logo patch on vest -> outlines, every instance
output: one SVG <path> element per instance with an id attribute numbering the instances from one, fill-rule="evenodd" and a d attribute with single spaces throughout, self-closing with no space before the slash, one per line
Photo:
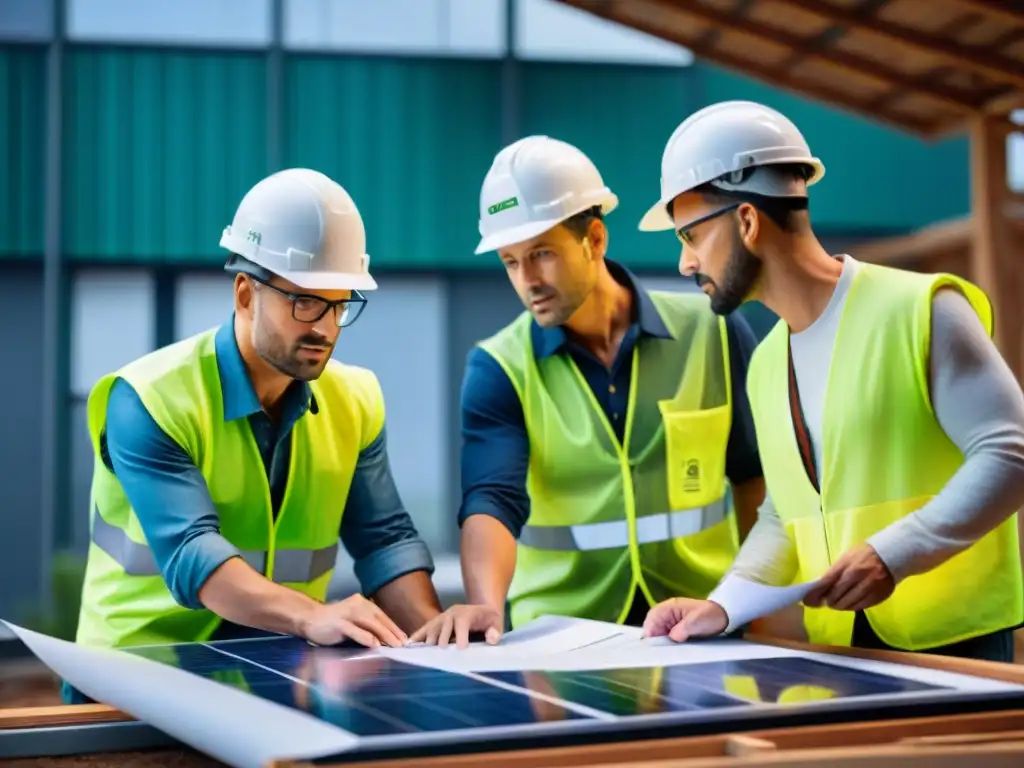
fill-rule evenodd
<path id="1" fill-rule="evenodd" d="M 700 462 L 696 458 L 687 460 L 685 467 L 685 477 L 683 483 L 684 491 L 695 493 L 700 492 L 701 486 Z"/>
<path id="2" fill-rule="evenodd" d="M 489 215 L 493 215 L 507 209 L 513 208 L 518 206 L 518 197 L 512 197 L 494 204 L 488 207 L 487 211 Z"/>

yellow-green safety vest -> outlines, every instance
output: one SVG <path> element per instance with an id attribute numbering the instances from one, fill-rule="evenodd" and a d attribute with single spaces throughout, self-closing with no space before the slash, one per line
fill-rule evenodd
<path id="1" fill-rule="evenodd" d="M 725 321 L 711 313 L 706 296 L 652 291 L 652 299 L 672 338 L 642 338 L 632 354 L 629 395 L 622 444 L 571 356 L 556 355 L 537 360 L 531 341 L 532 316 L 527 312 L 479 345 L 503 367 L 517 393 L 523 409 L 530 451 L 527 479 L 531 515 L 518 540 L 516 569 L 508 596 L 512 625 L 519 626 L 542 614 L 555 614 L 621 623 L 627 617 L 637 586 L 652 605 L 671 596 L 706 597 L 729 568 L 738 550 L 738 533 L 724 464 L 732 419 L 729 349 Z"/>
<path id="2" fill-rule="evenodd" d="M 937 290 L 949 286 L 965 294 L 991 335 L 994 319 L 985 293 L 967 281 L 948 274 L 928 275 L 862 263 L 849 291 L 841 317 L 828 374 L 821 439 L 820 495 L 809 480 L 797 441 L 789 397 L 789 332 L 785 322 L 779 322 L 756 349 L 748 371 L 748 390 L 768 492 L 796 548 L 798 560 L 797 582 L 817 579 L 845 552 L 931 501 L 964 463 L 963 455 L 937 422 L 930 395 L 929 364 L 932 298 Z M 1016 513 L 976 543 L 929 572 L 904 579 L 886 601 L 864 612 L 874 631 L 886 644 L 911 651 L 938 647 L 1013 626 L 1024 619 L 1024 599 Z M 804 621 L 810 642 L 846 646 L 851 644 L 855 612 L 804 607 Z"/>
<path id="3" fill-rule="evenodd" d="M 225 420 L 213 329 L 150 353 L 96 382 L 87 401 L 88 427 L 95 458 L 91 492 L 91 534 L 77 637 L 79 643 L 112 647 L 208 640 L 222 620 L 209 610 L 179 606 L 164 581 L 136 515 L 116 477 L 105 466 L 100 453 L 110 389 L 119 377 L 130 383 L 160 428 L 188 453 L 202 473 L 218 512 L 221 534 L 240 551 L 244 560 L 267 578 L 323 601 L 337 557 L 341 517 L 359 453 L 377 437 L 384 422 L 384 403 L 379 383 L 372 371 L 331 361 L 319 379 L 309 383 L 318 408 L 297 421 L 291 433 L 291 459 L 286 490 L 275 520 L 266 472 L 247 419 Z"/>

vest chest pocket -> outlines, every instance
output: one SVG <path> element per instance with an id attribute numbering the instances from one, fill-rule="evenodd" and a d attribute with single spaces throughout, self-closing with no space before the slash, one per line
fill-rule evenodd
<path id="1" fill-rule="evenodd" d="M 682 408 L 670 400 L 663 400 L 658 402 L 664 426 L 667 488 L 670 507 L 675 511 L 706 506 L 721 498 L 725 489 L 725 455 L 731 423 L 731 409 L 729 405 L 697 410 Z"/>

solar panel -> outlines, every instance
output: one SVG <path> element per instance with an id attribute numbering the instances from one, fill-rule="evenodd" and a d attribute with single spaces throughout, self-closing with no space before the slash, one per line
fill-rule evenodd
<path id="1" fill-rule="evenodd" d="M 945 690 L 949 688 L 883 674 L 847 668 L 805 658 L 796 657 L 687 664 L 648 668 L 546 672 L 542 671 L 490 673 L 492 679 L 529 689 L 554 690 L 560 698 L 598 708 L 618 716 L 707 710 L 713 708 L 742 708 L 751 704 L 802 704 L 847 698 Z"/>
<path id="2" fill-rule="evenodd" d="M 556 706 L 539 713 L 531 706 L 531 697 L 524 692 L 512 690 L 472 677 L 408 664 L 379 656 L 368 656 L 365 651 L 316 648 L 295 637 L 215 642 L 203 645 L 185 645 L 128 649 L 131 653 L 236 687 L 275 703 L 301 709 L 357 735 L 367 737 L 470 728 L 529 725 L 548 720 L 572 720 L 586 717 L 570 708 Z"/>
<path id="3" fill-rule="evenodd" d="M 307 713 L 360 737 L 360 748 L 338 759 L 399 754 L 401 750 L 434 746 L 447 753 L 460 744 L 500 739 L 507 743 L 570 743 L 625 730 L 656 735 L 714 732 L 716 728 L 764 727 L 799 715 L 804 720 L 845 712 L 849 716 L 877 716 L 894 708 L 985 699 L 990 703 L 1011 694 L 1020 705 L 1024 689 L 981 693 L 941 682 L 925 682 L 891 665 L 856 666 L 856 662 L 778 650 L 778 657 L 663 664 L 655 666 L 492 672 L 449 671 L 411 663 L 355 648 L 317 648 L 296 637 L 275 638 L 127 649 L 130 653 L 244 690 L 253 695 Z M 559 739 L 545 742 L 545 733 Z"/>

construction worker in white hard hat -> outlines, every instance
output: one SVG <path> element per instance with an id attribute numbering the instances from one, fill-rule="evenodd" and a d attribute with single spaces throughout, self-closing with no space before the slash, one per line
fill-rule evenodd
<path id="1" fill-rule="evenodd" d="M 762 475 L 744 392 L 745 368 L 757 339 L 741 317 L 717 318 L 700 292 L 648 292 L 628 269 L 608 257 L 609 235 L 604 219 L 619 203 L 590 159 L 575 146 L 549 137 L 531 135 L 500 150 L 483 182 L 480 198 L 478 255 L 496 251 L 526 311 L 495 335 L 481 341 L 469 354 L 462 392 L 462 448 L 461 559 L 468 604 L 453 607 L 415 634 L 413 640 L 464 645 L 471 631 L 495 642 L 503 630 L 549 614 L 640 625 L 649 607 L 675 593 L 705 598 L 730 564 L 763 496 Z"/>
<path id="2" fill-rule="evenodd" d="M 645 622 L 646 633 L 680 640 L 725 632 L 759 617 L 762 609 L 743 598 L 744 585 L 753 581 L 775 586 L 815 582 L 803 599 L 803 625 L 811 643 L 929 652 L 1012 662 L 1012 629 L 1024 621 L 1017 513 L 1024 501 L 1024 394 L 991 339 L 993 317 L 988 297 L 972 283 L 950 274 L 922 274 L 860 262 L 848 254 L 831 255 L 816 238 L 809 217 L 809 187 L 821 180 L 825 169 L 795 125 L 783 115 L 759 103 L 731 101 L 708 106 L 685 120 L 668 139 L 661 166 L 661 197 L 640 223 L 643 230 L 675 230 L 682 242 L 681 273 L 696 277 L 717 312 L 726 316 L 746 301 L 760 301 L 781 318 L 753 355 L 747 384 L 767 486 L 766 500 L 732 571 L 706 602 L 684 596 L 656 605 Z"/>
<path id="3" fill-rule="evenodd" d="M 331 360 L 341 329 L 355 323 L 376 283 L 370 273 L 363 222 L 355 203 L 341 186 L 313 169 L 288 169 L 261 180 L 244 197 L 219 243 L 229 252 L 225 268 L 233 274 L 234 313 L 226 323 L 147 354 L 98 380 L 88 398 L 88 426 L 96 458 L 91 493 L 91 538 L 77 636 L 78 643 L 110 647 L 196 642 L 265 632 L 297 635 L 317 644 L 403 645 L 409 633 L 441 610 L 431 581 L 432 561 L 396 491 L 388 463 L 382 390 L 372 371 Z M 363 593 L 333 603 L 327 599 L 340 540 L 353 558 Z"/>

